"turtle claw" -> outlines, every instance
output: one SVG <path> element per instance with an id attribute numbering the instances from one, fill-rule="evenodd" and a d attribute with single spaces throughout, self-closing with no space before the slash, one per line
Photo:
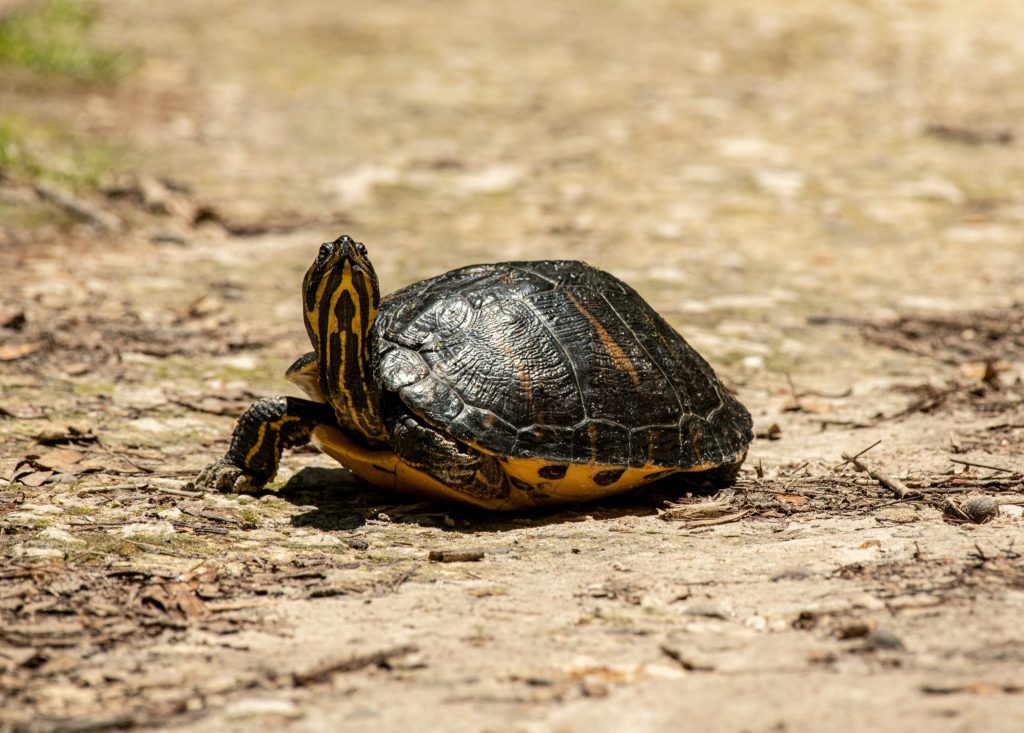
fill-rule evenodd
<path id="1" fill-rule="evenodd" d="M 252 476 L 244 472 L 244 470 L 227 459 L 222 459 L 207 466 L 201 471 L 192 484 L 195 489 L 208 492 L 217 491 L 223 493 L 247 493 L 260 487 L 255 484 Z"/>

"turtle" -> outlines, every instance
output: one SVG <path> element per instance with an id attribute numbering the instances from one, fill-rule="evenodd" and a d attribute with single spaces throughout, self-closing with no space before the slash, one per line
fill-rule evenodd
<path id="1" fill-rule="evenodd" d="M 687 472 L 723 485 L 734 481 L 753 438 L 751 415 L 718 378 L 710 365 L 630 286 L 607 272 L 575 260 L 517 261 L 470 265 L 407 286 L 383 298 L 365 246 L 346 235 L 324 244 L 302 280 L 302 302 L 305 324 L 313 349 L 296 360 L 285 373 L 309 398 L 270 397 L 257 400 L 240 416 L 225 456 L 202 470 L 194 483 L 205 490 L 250 491 L 263 487 L 276 475 L 283 450 L 310 442 L 373 486 L 500 511 L 604 497 Z"/>

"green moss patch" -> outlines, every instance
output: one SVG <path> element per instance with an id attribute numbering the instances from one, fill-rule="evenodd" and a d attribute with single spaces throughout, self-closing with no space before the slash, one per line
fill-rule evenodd
<path id="1" fill-rule="evenodd" d="M 136 61 L 132 54 L 99 48 L 91 40 L 91 31 L 96 19 L 96 12 L 91 6 L 72 0 L 50 0 L 46 2 L 28 2 L 0 15 L 0 64 L 24 68 L 43 75 L 69 77 L 80 81 L 94 83 L 109 83 L 123 76 L 134 68 Z"/>

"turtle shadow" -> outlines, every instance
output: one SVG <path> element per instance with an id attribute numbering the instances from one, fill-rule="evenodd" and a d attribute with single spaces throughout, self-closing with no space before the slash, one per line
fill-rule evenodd
<path id="1" fill-rule="evenodd" d="M 671 477 L 630 492 L 589 502 L 543 506 L 508 512 L 495 512 L 460 504 L 426 500 L 398 493 L 383 491 L 363 482 L 344 468 L 306 467 L 295 473 L 276 494 L 279 498 L 308 510 L 291 518 L 294 527 L 310 527 L 329 532 L 352 530 L 377 522 L 409 523 L 461 534 L 493 533 L 525 528 L 633 516 L 653 516 L 666 503 L 693 496 L 711 496 L 720 488 L 696 480 Z"/>

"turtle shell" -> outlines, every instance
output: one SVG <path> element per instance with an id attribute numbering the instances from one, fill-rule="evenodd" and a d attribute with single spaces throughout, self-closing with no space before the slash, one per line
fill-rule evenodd
<path id="1" fill-rule="evenodd" d="M 373 333 L 376 345 L 375 374 L 383 390 L 396 393 L 406 405 L 444 433 L 488 453 L 516 458 L 539 458 L 557 462 L 683 468 L 707 468 L 741 461 L 753 436 L 750 414 L 723 386 L 708 363 L 630 287 L 613 276 L 579 261 L 532 261 L 470 266 L 413 284 L 383 299 Z"/>

